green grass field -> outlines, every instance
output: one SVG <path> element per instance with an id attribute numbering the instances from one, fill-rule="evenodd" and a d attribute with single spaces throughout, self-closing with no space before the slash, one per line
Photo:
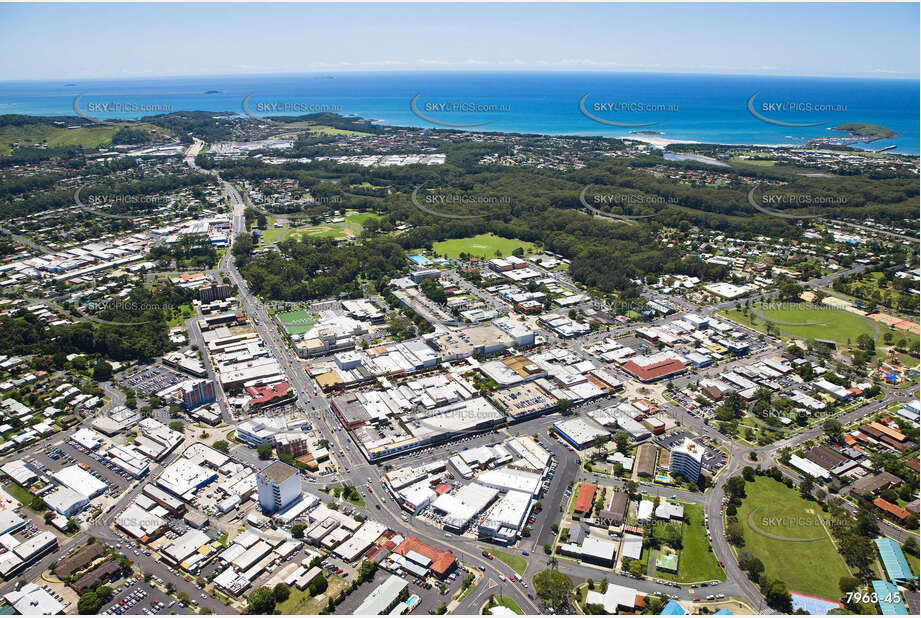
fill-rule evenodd
<path id="1" fill-rule="evenodd" d="M 725 575 L 710 547 L 704 524 L 704 511 L 701 505 L 684 503 L 685 523 L 683 528 L 682 541 L 683 546 L 680 554 L 678 574 L 678 581 L 685 582 L 692 582 L 724 580 Z"/>
<path id="2" fill-rule="evenodd" d="M 291 129 L 290 133 L 286 132 L 282 136 L 293 136 L 306 130 L 311 133 L 334 135 L 359 136 L 368 136 L 373 135 L 370 133 L 337 128 L 325 125 L 318 125 L 303 121 L 297 121 L 299 122 L 287 123 L 284 124 L 284 129 Z"/>
<path id="3" fill-rule="evenodd" d="M 440 255 L 444 255 L 450 258 L 458 258 L 462 252 L 484 258 L 496 258 L 496 251 L 500 251 L 503 257 L 510 255 L 515 249 L 520 247 L 524 249 L 525 253 L 532 253 L 536 247 L 531 243 L 515 239 L 509 239 L 487 234 L 482 234 L 476 236 L 458 239 L 451 239 L 434 243 L 433 248 L 434 252 Z"/>
<path id="4" fill-rule="evenodd" d="M 29 506 L 34 496 L 26 489 L 15 483 L 10 483 L 4 487 L 4 490 L 12 497 L 26 506 Z"/>
<path id="5" fill-rule="evenodd" d="M 859 335 L 866 334 L 874 338 L 876 334 L 872 320 L 847 312 L 804 304 L 800 307 L 776 308 L 761 309 L 761 305 L 755 305 L 747 317 L 739 310 L 734 309 L 722 313 L 731 319 L 764 333 L 766 329 L 765 321 L 758 314 L 759 310 L 764 318 L 773 322 L 780 333 L 787 339 L 791 337 L 831 341 L 844 344 L 850 341 L 854 343 Z M 754 323 L 751 318 L 753 313 L 756 317 Z"/>
<path id="6" fill-rule="evenodd" d="M 315 321 L 314 317 L 310 315 L 307 311 L 301 310 L 290 312 L 277 314 L 276 316 L 283 325 L 288 333 L 292 335 L 304 333 L 313 328 Z"/>
<path id="7" fill-rule="evenodd" d="M 756 477 L 754 482 L 745 484 L 747 495 L 738 511 L 737 517 L 742 526 L 745 542 L 744 549 L 750 551 L 763 562 L 766 576 L 784 581 L 788 590 L 830 599 L 839 599 L 838 579 L 851 575 L 820 521 L 828 517 L 816 503 L 804 500 L 795 489 L 788 488 L 782 483 L 767 477 Z M 777 539 L 766 536 L 758 531 L 790 539 L 819 539 L 799 541 Z"/>
<path id="8" fill-rule="evenodd" d="M 480 547 L 481 550 L 487 551 L 495 556 L 495 558 L 504 563 L 518 573 L 523 574 L 527 567 L 527 561 L 522 556 L 485 547 Z"/>
<path id="9" fill-rule="evenodd" d="M 30 146 L 46 143 L 48 147 L 55 147 L 76 145 L 86 149 L 94 149 L 104 144 L 109 144 L 114 134 L 122 127 L 118 125 L 93 125 L 72 129 L 44 124 L 32 124 L 21 126 L 7 126 L 0 129 L 0 156 L 8 155 L 12 152 L 11 143 L 19 142 L 19 146 Z M 148 131 L 158 127 L 145 123 L 131 123 L 130 127 Z M 164 138 L 170 134 L 158 128 L 158 138 Z"/>

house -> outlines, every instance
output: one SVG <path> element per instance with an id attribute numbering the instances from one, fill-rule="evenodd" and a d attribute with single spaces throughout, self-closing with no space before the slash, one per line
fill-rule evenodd
<path id="1" fill-rule="evenodd" d="M 878 497 L 872 502 L 875 506 L 889 515 L 901 521 L 908 517 L 910 513 L 908 510 L 891 503 L 880 497 Z"/>

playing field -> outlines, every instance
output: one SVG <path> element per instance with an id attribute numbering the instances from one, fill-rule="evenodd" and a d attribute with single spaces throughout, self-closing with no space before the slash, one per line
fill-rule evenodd
<path id="1" fill-rule="evenodd" d="M 302 309 L 298 311 L 277 314 L 276 316 L 290 335 L 301 334 L 311 329 L 315 323 L 314 317 Z"/>
<path id="2" fill-rule="evenodd" d="M 723 313 L 729 318 L 760 331 L 765 332 L 765 320 L 770 320 L 785 338 L 814 339 L 845 344 L 849 341 L 854 343 L 859 335 L 865 334 L 875 339 L 878 333 L 871 320 L 848 312 L 805 304 L 782 307 L 769 305 L 764 308 L 760 305 L 754 305 L 748 316 L 743 315 L 740 310 L 733 310 Z M 750 318 L 755 317 L 754 323 Z"/>
<path id="3" fill-rule="evenodd" d="M 782 483 L 767 477 L 756 477 L 755 481 L 746 484 L 746 497 L 738 510 L 737 517 L 742 526 L 745 541 L 744 550 L 750 551 L 763 562 L 766 576 L 784 581 L 788 590 L 829 599 L 839 599 L 838 583 L 839 579 L 850 574 L 842 558 L 836 550 L 823 524 L 828 515 L 822 512 L 816 503 L 804 500 L 795 489 L 788 488 Z"/>
<path id="4" fill-rule="evenodd" d="M 452 258 L 457 258 L 463 253 L 484 258 L 492 258 L 497 257 L 496 252 L 499 251 L 503 257 L 511 255 L 515 249 L 521 247 L 527 253 L 534 252 L 535 246 L 531 243 L 515 239 L 509 239 L 487 234 L 483 234 L 472 237 L 457 239 L 451 239 L 434 243 L 433 248 L 435 253 Z"/>

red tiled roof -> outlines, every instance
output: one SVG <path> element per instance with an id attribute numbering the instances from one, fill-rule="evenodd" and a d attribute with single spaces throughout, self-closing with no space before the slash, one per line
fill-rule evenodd
<path id="1" fill-rule="evenodd" d="M 623 365 L 623 369 L 629 372 L 642 381 L 646 382 L 657 379 L 683 371 L 686 367 L 682 362 L 676 359 L 669 359 L 645 366 L 641 366 L 631 359 Z"/>
<path id="2" fill-rule="evenodd" d="M 873 504 L 882 510 L 891 514 L 901 520 L 905 519 L 909 515 L 909 511 L 897 505 L 891 503 L 880 497 L 874 499 Z"/>
<path id="3" fill-rule="evenodd" d="M 578 513 L 585 513 L 589 511 L 593 503 L 596 489 L 594 485 L 587 483 L 581 483 L 574 508 L 574 511 Z"/>
<path id="4" fill-rule="evenodd" d="M 456 559 L 452 552 L 448 551 L 439 550 L 427 544 L 415 537 L 408 537 L 392 551 L 405 557 L 409 551 L 414 551 L 431 560 L 430 570 L 440 576 L 445 575 L 454 566 Z"/>
<path id="5" fill-rule="evenodd" d="M 275 399 L 285 397 L 289 395 L 291 388 L 289 382 L 282 382 L 269 386 L 250 387 L 245 390 L 252 398 L 250 405 L 258 405 L 267 403 Z"/>

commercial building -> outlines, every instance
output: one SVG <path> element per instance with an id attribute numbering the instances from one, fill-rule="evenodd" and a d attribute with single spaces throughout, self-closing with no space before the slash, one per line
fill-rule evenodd
<path id="1" fill-rule="evenodd" d="M 686 370 L 685 364 L 673 354 L 666 352 L 644 357 L 635 357 L 623 364 L 623 369 L 628 372 L 642 382 L 647 383 L 652 382 L 681 374 Z"/>
<path id="2" fill-rule="evenodd" d="M 580 558 L 582 561 L 607 568 L 613 567 L 616 550 L 615 544 L 611 542 L 597 539 L 591 537 L 587 537 L 582 540 L 581 546 L 573 543 L 568 543 L 561 546 L 561 552 L 571 556 Z"/>
<path id="3" fill-rule="evenodd" d="M 401 595 L 408 587 L 408 583 L 397 575 L 390 575 L 386 580 L 371 592 L 368 596 L 352 613 L 354 615 L 379 615 L 387 613 L 398 603 Z"/>
<path id="4" fill-rule="evenodd" d="M 178 566 L 183 565 L 183 569 L 188 567 L 184 564 L 195 554 L 199 553 L 199 549 L 210 542 L 210 536 L 199 530 L 192 529 L 176 539 L 164 547 L 160 549 L 160 554 L 163 561 L 167 564 L 174 566 Z"/>
<path id="5" fill-rule="evenodd" d="M 393 553 L 407 557 L 414 560 L 418 564 L 425 566 L 427 570 L 440 579 L 444 579 L 456 568 L 457 564 L 456 558 L 452 552 L 435 548 L 415 537 L 407 537 L 398 545 L 394 548 Z M 424 557 L 425 560 L 419 560 L 419 556 Z"/>
<path id="6" fill-rule="evenodd" d="M 89 504 L 89 500 L 86 496 L 67 487 L 59 487 L 58 489 L 48 494 L 43 498 L 48 507 L 63 517 L 72 517 L 81 511 Z"/>
<path id="7" fill-rule="evenodd" d="M 191 501 L 196 491 L 217 479 L 217 472 L 185 458 L 180 458 L 164 469 L 157 481 L 157 485 L 185 501 Z"/>
<path id="8" fill-rule="evenodd" d="M 0 556 L 0 576 L 8 578 L 28 568 L 44 556 L 52 552 L 58 548 L 57 536 L 48 531 L 41 531 Z"/>
<path id="9" fill-rule="evenodd" d="M 107 485 L 75 464 L 62 469 L 51 476 L 61 485 L 70 489 L 74 492 L 85 496 L 90 499 L 102 494 L 106 490 Z"/>
<path id="10" fill-rule="evenodd" d="M 7 602 L 21 615 L 56 615 L 64 613 L 64 606 L 55 597 L 37 584 L 29 582 L 17 590 L 12 591 L 4 595 Z"/>
<path id="11" fill-rule="evenodd" d="M 606 440 L 611 436 L 603 427 L 580 417 L 576 417 L 555 423 L 553 427 L 560 436 L 576 448 L 581 449 L 585 448 L 593 443 L 596 438 L 600 437 Z"/>
<path id="12" fill-rule="evenodd" d="M 486 538 L 498 543 L 514 544 L 524 529 L 532 504 L 532 494 L 516 491 L 508 491 L 502 499 L 498 501 L 478 528 L 478 535 L 482 538 Z"/>
<path id="13" fill-rule="evenodd" d="M 789 465 L 794 468 L 810 476 L 824 480 L 830 480 L 830 473 L 821 466 L 807 459 L 802 458 L 796 455 L 791 455 L 789 459 Z"/>
<path id="14" fill-rule="evenodd" d="M 586 604 L 599 605 L 603 607 L 606 614 L 615 615 L 622 612 L 634 613 L 638 605 L 644 602 L 639 599 L 643 596 L 637 590 L 614 584 L 609 583 L 605 592 L 601 593 L 593 590 L 588 591 L 586 597 Z"/>
<path id="15" fill-rule="evenodd" d="M 301 480 L 297 469 L 280 461 L 275 461 L 257 474 L 257 488 L 260 504 L 263 510 L 268 513 L 275 513 L 283 510 L 301 497 Z"/>

